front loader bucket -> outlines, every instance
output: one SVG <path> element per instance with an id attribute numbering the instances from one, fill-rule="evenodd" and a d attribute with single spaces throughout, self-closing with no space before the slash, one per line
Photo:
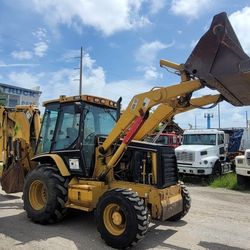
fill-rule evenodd
<path id="1" fill-rule="evenodd" d="M 227 17 L 226 13 L 220 13 L 214 17 L 211 25 L 208 31 L 201 38 L 184 65 L 186 71 L 192 76 L 199 78 L 207 87 L 218 90 L 223 95 L 225 99 L 233 105 L 238 106 L 250 105 L 250 58 L 243 50 Z"/>

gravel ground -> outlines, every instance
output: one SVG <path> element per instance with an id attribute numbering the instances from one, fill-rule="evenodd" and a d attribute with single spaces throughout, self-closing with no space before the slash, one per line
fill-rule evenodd
<path id="1" fill-rule="evenodd" d="M 149 231 L 144 239 L 133 249 L 174 249 L 178 250 L 191 249 L 221 249 L 225 250 L 238 249 L 250 249 L 250 193 L 233 191 L 222 189 L 213 189 L 209 187 L 203 187 L 190 185 L 189 189 L 192 199 L 192 207 L 188 215 L 178 222 L 167 222 L 160 224 L 151 223 Z M 99 234 L 96 229 L 93 214 L 84 213 L 76 211 L 71 214 L 61 222 L 57 224 L 45 226 L 33 223 L 27 219 L 23 206 L 20 193 L 13 195 L 7 195 L 0 189 L 0 249 L 51 249 L 55 250 L 88 249 L 109 249 L 101 239 Z"/>

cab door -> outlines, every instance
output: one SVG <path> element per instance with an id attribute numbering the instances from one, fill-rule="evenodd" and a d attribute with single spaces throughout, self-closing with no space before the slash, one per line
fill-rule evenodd
<path id="1" fill-rule="evenodd" d="M 59 115 L 57 121 L 56 128 L 52 142 L 51 153 L 55 153 L 61 156 L 64 161 L 68 167 L 71 174 L 82 176 L 87 176 L 84 160 L 81 149 L 82 146 L 80 132 L 82 128 L 81 123 L 81 116 L 83 108 L 80 104 L 73 103 L 69 104 L 65 104 L 61 104 L 60 109 Z"/>

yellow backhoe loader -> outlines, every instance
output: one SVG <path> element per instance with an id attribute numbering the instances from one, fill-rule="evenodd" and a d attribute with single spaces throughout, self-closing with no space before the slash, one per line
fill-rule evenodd
<path id="1" fill-rule="evenodd" d="M 177 165 L 174 150 L 164 145 L 140 141 L 144 136 L 149 133 L 163 120 L 170 119 L 176 114 L 201 106 L 225 100 L 236 106 L 250 105 L 250 59 L 243 51 L 224 12 L 214 17 L 211 27 L 200 40 L 187 60 L 185 64 L 177 64 L 161 59 L 161 66 L 171 68 L 177 71 L 181 79 L 180 83 L 171 86 L 153 89 L 147 92 L 135 95 L 119 119 L 120 112 L 119 103 L 103 98 L 88 96 L 61 97 L 44 103 L 45 110 L 35 154 L 32 160 L 37 163 L 36 167 L 26 175 L 23 193 L 24 208 L 28 216 L 32 221 L 43 224 L 57 222 L 65 216 L 68 207 L 88 212 L 95 211 L 97 228 L 106 243 L 115 248 L 126 248 L 134 245 L 146 235 L 149 223 L 149 217 L 155 220 L 163 221 L 168 220 L 179 220 L 188 213 L 191 203 L 190 196 L 187 189 L 178 179 Z M 218 90 L 220 95 L 192 98 L 192 93 L 206 86 Z M 150 108 L 159 105 L 153 114 L 149 115 Z"/>
<path id="2" fill-rule="evenodd" d="M 2 163 L 3 171 L 0 176 L 2 189 L 7 193 L 21 192 L 23 190 L 24 178 L 28 172 L 32 170 L 36 165 L 36 163 L 31 161 L 34 156 L 35 148 L 38 140 L 40 129 L 40 113 L 37 107 L 32 105 L 28 106 L 23 105 L 15 108 L 8 108 L 0 105 L 0 162 Z"/>

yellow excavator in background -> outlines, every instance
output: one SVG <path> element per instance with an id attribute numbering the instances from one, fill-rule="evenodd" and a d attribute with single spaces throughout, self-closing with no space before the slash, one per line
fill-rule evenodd
<path id="1" fill-rule="evenodd" d="M 32 221 L 43 224 L 60 221 L 66 214 L 68 207 L 88 212 L 95 211 L 97 228 L 106 243 L 115 248 L 126 248 L 134 245 L 146 235 L 149 223 L 149 217 L 155 220 L 163 221 L 168 220 L 180 220 L 189 210 L 191 203 L 191 199 L 187 189 L 178 179 L 177 164 L 174 149 L 163 145 L 141 141 L 145 135 L 153 131 L 159 122 L 170 119 L 176 114 L 183 112 L 205 105 L 225 100 L 236 106 L 250 105 L 250 59 L 244 52 L 224 12 L 215 16 L 209 29 L 197 44 L 190 56 L 184 64 L 176 64 L 162 59 L 160 65 L 177 70 L 181 78 L 180 83 L 166 87 L 158 88 L 134 96 L 120 118 L 119 102 L 87 95 L 70 97 L 62 96 L 58 99 L 49 101 L 44 103 L 45 111 L 33 161 L 37 163 L 36 167 L 26 175 L 23 192 L 24 208 L 28 216 Z M 192 99 L 192 93 L 206 86 L 218 90 L 220 95 L 210 95 Z M 153 113 L 149 114 L 150 108 L 159 105 Z"/>

